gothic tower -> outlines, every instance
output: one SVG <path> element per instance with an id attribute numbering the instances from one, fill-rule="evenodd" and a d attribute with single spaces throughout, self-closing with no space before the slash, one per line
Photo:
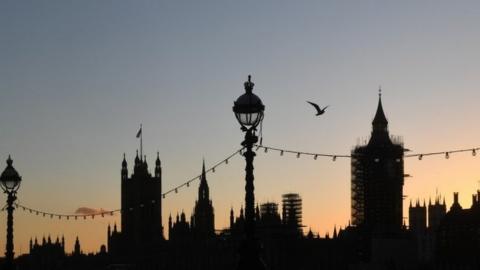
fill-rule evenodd
<path id="1" fill-rule="evenodd" d="M 425 232 L 427 227 L 427 208 L 425 204 L 425 201 L 423 205 L 422 206 L 418 200 L 417 201 L 413 207 L 411 202 L 410 201 L 409 212 L 409 226 L 410 230 L 414 232 L 419 234 Z"/>
<path id="2" fill-rule="evenodd" d="M 372 122 L 372 130 L 369 142 L 365 145 L 357 145 L 352 152 L 351 169 L 352 167 L 351 193 L 352 197 L 351 206 L 352 221 L 353 225 L 360 226 L 376 234 L 393 233 L 398 232 L 402 229 L 403 213 L 403 193 L 404 175 L 403 152 L 404 152 L 403 143 L 397 138 L 391 138 L 388 129 L 388 123 L 383 110 L 380 92 L 376 114 Z"/>
<path id="3" fill-rule="evenodd" d="M 200 185 L 198 191 L 198 199 L 195 205 L 194 211 L 192 228 L 195 235 L 200 238 L 208 238 L 214 236 L 214 212 L 213 208 L 212 203 L 209 196 L 209 189 L 206 177 L 205 164 L 203 160 L 202 175 L 201 173 Z"/>
<path id="4" fill-rule="evenodd" d="M 121 216 L 121 224 L 120 243 L 121 247 L 114 249 L 119 250 L 124 254 L 142 253 L 156 245 L 163 240 L 163 233 L 161 209 L 162 192 L 161 185 L 162 184 L 161 165 L 158 152 L 153 176 L 149 173 L 146 157 L 139 157 L 138 150 L 134 163 L 133 173 L 129 178 L 125 154 L 122 162 L 121 177 L 121 205 L 122 209 Z"/>

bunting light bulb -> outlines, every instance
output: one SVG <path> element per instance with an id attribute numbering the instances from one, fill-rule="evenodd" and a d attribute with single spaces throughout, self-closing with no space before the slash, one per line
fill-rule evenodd
<path id="1" fill-rule="evenodd" d="M 215 167 L 212 167 L 212 173 L 215 173 Z"/>
<path id="2" fill-rule="evenodd" d="M 318 156 L 319 155 L 314 155 L 314 160 L 317 160 Z"/>
<path id="3" fill-rule="evenodd" d="M 95 215 L 92 215 L 91 218 L 94 219 Z"/>
<path id="4" fill-rule="evenodd" d="M 283 156 L 284 152 L 282 149 L 280 152 L 280 156 Z"/>
<path id="5" fill-rule="evenodd" d="M 186 186 L 189 187 L 189 182 L 188 183 L 187 181 Z"/>
<path id="6" fill-rule="evenodd" d="M 69 220 L 69 216 L 67 216 L 66 219 Z"/>
<path id="7" fill-rule="evenodd" d="M 336 158 L 338 157 L 334 156 L 332 157 L 332 161 L 336 161 Z"/>
<path id="8" fill-rule="evenodd" d="M 164 195 L 163 193 L 162 198 L 165 199 L 165 194 Z"/>
<path id="9" fill-rule="evenodd" d="M 77 220 L 78 216 L 75 216 L 75 220 Z"/>
<path id="10" fill-rule="evenodd" d="M 472 149 L 472 156 L 476 156 L 476 149 Z"/>
<path id="11" fill-rule="evenodd" d="M 445 152 L 445 158 L 448 159 L 449 159 L 449 152 Z"/>
<path id="12" fill-rule="evenodd" d="M 225 164 L 228 164 L 228 159 L 226 159 L 225 162 Z"/>
<path id="13" fill-rule="evenodd" d="M 175 189 L 175 193 L 178 193 L 178 189 L 176 187 Z"/>
<path id="14" fill-rule="evenodd" d="M 266 146 L 264 149 L 264 153 L 267 153 L 268 152 L 268 148 Z"/>
<path id="15" fill-rule="evenodd" d="M 298 151 L 297 156 L 298 159 L 300 157 L 300 153 Z"/>
<path id="16" fill-rule="evenodd" d="M 421 153 L 418 157 L 419 160 L 422 160 L 423 156 Z"/>

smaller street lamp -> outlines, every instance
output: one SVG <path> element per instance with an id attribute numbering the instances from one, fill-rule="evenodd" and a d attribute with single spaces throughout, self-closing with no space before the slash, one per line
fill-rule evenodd
<path id="1" fill-rule="evenodd" d="M 7 161 L 7 166 L 0 176 L 0 185 L 2 189 L 7 195 L 7 230 L 6 253 L 5 251 L 6 260 L 5 262 L 7 270 L 13 270 L 14 247 L 13 240 L 13 212 L 14 208 L 13 204 L 17 198 L 16 193 L 20 186 L 21 178 L 17 171 L 12 167 L 13 161 L 9 155 Z"/>

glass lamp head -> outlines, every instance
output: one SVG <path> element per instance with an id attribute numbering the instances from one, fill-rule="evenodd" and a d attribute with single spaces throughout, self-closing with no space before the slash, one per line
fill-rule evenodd
<path id="1" fill-rule="evenodd" d="M 7 160 L 7 166 L 0 176 L 0 184 L 2 188 L 5 192 L 16 192 L 18 189 L 20 185 L 21 179 L 20 175 L 18 173 L 12 165 L 13 161 L 10 156 L 9 156 Z"/>
<path id="2" fill-rule="evenodd" d="M 254 84 L 251 80 L 250 74 L 248 77 L 248 81 L 244 83 L 246 93 L 240 96 L 234 103 L 233 110 L 237 119 L 241 126 L 245 129 L 255 129 L 263 119 L 265 107 L 259 97 L 252 93 Z"/>

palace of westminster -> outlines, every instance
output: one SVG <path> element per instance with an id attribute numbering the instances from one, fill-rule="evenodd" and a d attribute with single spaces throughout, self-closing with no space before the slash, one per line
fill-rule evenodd
<path id="1" fill-rule="evenodd" d="M 333 235 L 318 236 L 310 231 L 304 233 L 302 226 L 302 198 L 296 193 L 282 194 L 282 205 L 272 202 L 257 205 L 255 213 L 256 236 L 261 244 L 261 256 L 270 270 L 300 269 L 480 269 L 480 191 L 473 195 L 470 208 L 462 208 L 458 201 L 459 193 L 454 193 L 454 203 L 448 208 L 444 198 L 438 197 L 427 202 L 418 200 L 410 203 L 409 210 L 408 227 L 403 218 L 404 152 L 403 142 L 389 134 L 388 122 L 383 109 L 380 95 L 376 112 L 372 124 L 372 132 L 368 142 L 352 149 L 351 170 L 351 222 L 344 228 L 335 228 Z M 133 173 L 129 174 L 128 166 L 125 156 L 121 166 L 121 225 L 107 228 L 107 243 L 101 247 L 99 253 L 85 254 L 81 251 L 80 240 L 76 238 L 73 254 L 65 253 L 65 239 L 31 239 L 30 252 L 15 259 L 17 269 L 209 269 L 235 269 L 238 261 L 238 250 L 244 235 L 244 213 L 242 208 L 236 213 L 231 208 L 229 228 L 219 231 L 215 230 L 214 217 L 215 213 L 204 166 L 192 215 L 188 217 L 183 213 L 168 217 L 168 228 L 163 228 L 162 205 L 162 168 L 158 155 L 152 175 L 149 171 L 146 160 L 137 154 L 134 161 Z M 132 211 L 124 211 L 139 205 L 145 205 Z"/>

